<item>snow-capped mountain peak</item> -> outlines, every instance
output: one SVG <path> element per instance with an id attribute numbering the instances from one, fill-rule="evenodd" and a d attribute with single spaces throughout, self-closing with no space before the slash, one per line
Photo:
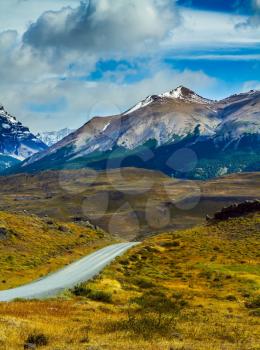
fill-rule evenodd
<path id="1" fill-rule="evenodd" d="M 43 150 L 48 147 L 40 140 L 36 136 L 32 134 L 28 128 L 24 126 L 13 116 L 7 112 L 2 104 L 0 104 L 0 155 L 3 157 L 9 157 L 13 159 L 19 160 L 23 160 L 38 152 Z M 1 164 L 1 168 L 3 168 L 3 164 Z M 9 166 L 9 161 L 6 166 Z"/>
<path id="2" fill-rule="evenodd" d="M 8 121 L 12 124 L 17 124 L 18 122 L 15 117 L 10 114 L 5 110 L 4 106 L 0 103 L 0 115 L 3 119 L 3 117 L 7 119 L 7 121 Z"/>
<path id="3" fill-rule="evenodd" d="M 168 92 L 166 92 L 160 95 L 161 97 L 174 98 L 178 99 L 179 98 L 183 99 L 183 89 L 186 89 L 182 86 L 180 86 L 175 89 Z"/>
<path id="4" fill-rule="evenodd" d="M 145 99 L 138 103 L 133 107 L 131 109 L 124 113 L 124 115 L 127 115 L 137 111 L 147 106 L 156 101 L 161 100 L 167 99 L 180 100 L 181 102 L 192 103 L 207 104 L 211 104 L 215 102 L 211 100 L 204 98 L 197 94 L 193 91 L 183 86 L 182 86 L 177 87 L 177 88 L 158 95 L 151 95 L 145 98 Z"/>
<path id="5" fill-rule="evenodd" d="M 159 95 L 159 97 L 164 98 L 178 99 L 183 101 L 184 102 L 200 103 L 205 104 L 209 104 L 213 103 L 213 101 L 202 97 L 197 94 L 193 91 L 183 86 L 180 86 L 175 89 L 164 93 Z"/>

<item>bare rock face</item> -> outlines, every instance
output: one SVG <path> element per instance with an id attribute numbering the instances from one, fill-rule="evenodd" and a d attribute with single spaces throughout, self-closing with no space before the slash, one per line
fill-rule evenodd
<path id="1" fill-rule="evenodd" d="M 226 207 L 219 211 L 214 214 L 213 218 L 207 216 L 207 221 L 211 222 L 218 221 L 222 221 L 227 220 L 231 218 L 240 217 L 247 215 L 251 213 L 260 212 L 260 200 L 253 200 L 251 201 L 246 201 L 238 204 L 234 204 L 230 206 Z"/>

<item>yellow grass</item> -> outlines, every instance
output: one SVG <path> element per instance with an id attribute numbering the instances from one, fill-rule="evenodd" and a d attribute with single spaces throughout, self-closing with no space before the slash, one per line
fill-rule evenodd
<path id="1" fill-rule="evenodd" d="M 96 231 L 90 228 L 83 227 L 72 223 L 62 223 L 49 218 L 41 219 L 33 215 L 17 215 L 4 212 L 0 212 L 0 289 L 8 289 L 28 282 L 45 275 L 78 259 L 87 254 L 112 242 L 112 238 L 100 231 Z"/>
<path id="2" fill-rule="evenodd" d="M 48 345 L 41 347 L 47 350 L 99 350 L 103 349 L 128 350 L 259 350 L 259 300 L 259 251 L 259 235 L 260 215 L 234 219 L 211 226 L 198 227 L 189 230 L 163 234 L 147 240 L 118 259 L 95 280 L 82 286 L 83 290 L 96 292 L 111 293 L 112 303 L 98 302 L 83 296 L 76 297 L 70 292 L 64 293 L 59 299 L 44 301 L 35 301 L 4 303 L 0 304 L 0 348 L 11 350 L 22 349 L 29 335 L 43 333 L 48 339 Z M 154 325 L 144 320 L 147 315 L 157 323 L 156 308 L 147 314 L 146 310 L 138 309 L 136 302 L 131 303 L 131 299 L 162 293 L 165 298 L 185 301 L 180 311 L 176 313 L 175 322 L 164 329 L 160 326 L 156 329 L 150 327 Z M 138 311 L 136 322 L 141 328 L 137 330 L 129 320 L 129 314 Z M 168 322 L 167 309 L 164 318 Z"/>

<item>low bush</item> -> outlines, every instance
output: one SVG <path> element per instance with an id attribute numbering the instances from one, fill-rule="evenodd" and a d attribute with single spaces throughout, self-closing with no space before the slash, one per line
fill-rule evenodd
<path id="1" fill-rule="evenodd" d="M 38 346 L 44 346 L 48 345 L 49 341 L 48 337 L 42 333 L 34 332 L 31 334 L 29 334 L 27 338 L 25 343 L 28 344 L 32 344 Z"/>
<path id="2" fill-rule="evenodd" d="M 77 296 L 79 296 L 86 297 L 92 300 L 97 301 L 108 303 L 111 303 L 112 301 L 112 294 L 108 292 L 99 290 L 96 290 L 88 288 L 85 287 L 84 284 L 81 284 L 76 286 L 72 289 L 72 293 Z"/>
<path id="3" fill-rule="evenodd" d="M 91 290 L 88 295 L 88 298 L 94 300 L 94 301 L 98 301 L 107 303 L 111 303 L 112 301 L 112 295 L 111 293 L 97 290 Z"/>
<path id="4" fill-rule="evenodd" d="M 154 283 L 153 283 L 147 278 L 139 278 L 134 281 L 134 283 L 139 287 L 145 289 L 147 289 L 155 287 Z"/>
<path id="5" fill-rule="evenodd" d="M 260 295 L 255 296 L 257 297 L 252 297 L 249 301 L 245 303 L 245 306 L 249 309 L 255 309 L 260 308 Z"/>
<path id="6" fill-rule="evenodd" d="M 76 296 L 80 296 L 87 297 L 90 291 L 91 290 L 87 288 L 82 284 L 76 286 L 70 291 Z"/>
<path id="7" fill-rule="evenodd" d="M 115 330 L 125 330 L 131 333 L 135 336 L 140 336 L 145 339 L 150 339 L 154 337 L 161 336 L 168 338 L 172 337 L 173 332 L 175 331 L 177 319 L 179 318 L 182 311 L 187 305 L 187 303 L 180 294 L 169 297 L 159 291 L 153 289 L 139 297 L 131 299 L 129 303 L 128 314 L 128 320 L 117 322 L 113 325 Z"/>
<path id="8" fill-rule="evenodd" d="M 260 317 L 260 308 L 253 310 L 249 312 L 249 315 L 252 316 L 256 317 Z"/>
<path id="9" fill-rule="evenodd" d="M 180 242 L 178 241 L 169 241 L 167 242 L 162 242 L 160 245 L 167 248 L 175 247 L 179 247 L 180 246 Z"/>
<path id="10" fill-rule="evenodd" d="M 237 300 L 236 296 L 232 295 L 228 295 L 226 298 L 226 300 L 231 301 L 236 301 Z"/>

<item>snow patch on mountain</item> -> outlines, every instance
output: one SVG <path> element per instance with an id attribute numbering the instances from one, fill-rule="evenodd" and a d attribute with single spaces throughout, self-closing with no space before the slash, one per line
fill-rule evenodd
<path id="1" fill-rule="evenodd" d="M 110 122 L 106 124 L 102 130 L 102 132 L 105 132 L 108 127 L 109 127 L 110 123 Z"/>
<path id="2" fill-rule="evenodd" d="M 126 115 L 127 115 L 132 113 L 136 111 L 149 105 L 153 102 L 154 102 L 154 100 L 153 96 L 148 96 L 147 98 L 137 104 L 132 108 L 123 114 Z"/>

